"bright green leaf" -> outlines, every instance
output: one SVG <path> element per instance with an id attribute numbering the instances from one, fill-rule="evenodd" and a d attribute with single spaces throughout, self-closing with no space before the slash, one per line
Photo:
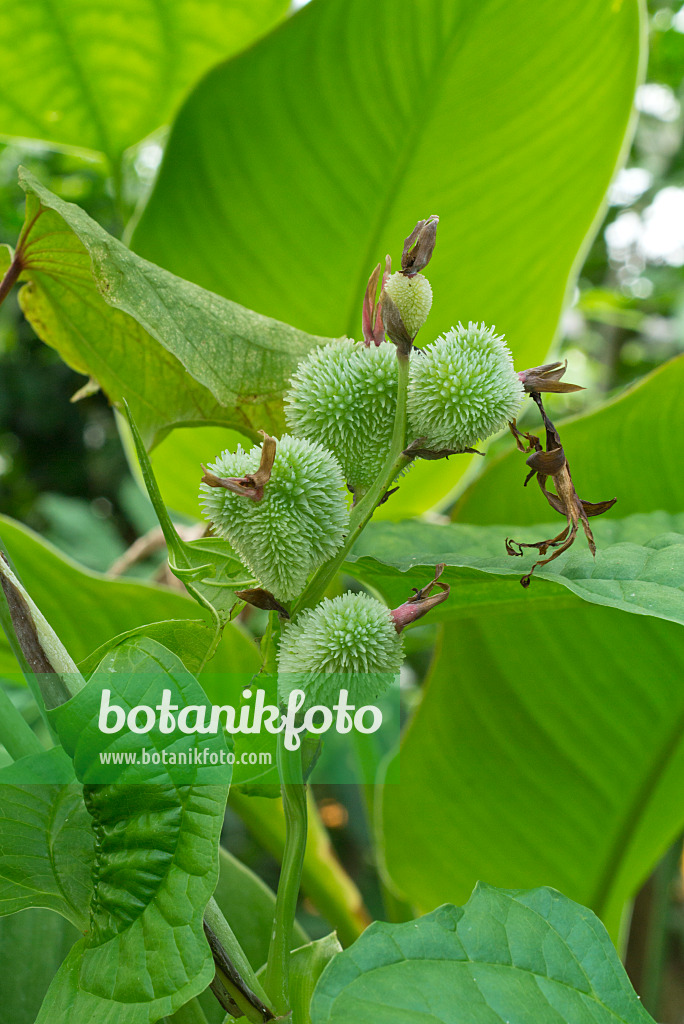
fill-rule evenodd
<path id="1" fill-rule="evenodd" d="M 293 1016 L 293 1024 L 311 1024 L 310 1006 L 315 987 L 325 967 L 343 950 L 335 932 L 309 943 L 293 952 L 290 963 L 290 978 L 289 982 L 290 1000 Z"/>
<path id="2" fill-rule="evenodd" d="M 638 73 L 639 21 L 637 0 L 545 0 L 532 4 L 524 0 L 423 0 L 419 2 L 327 0 L 312 5 L 254 48 L 211 72 L 193 92 L 176 119 L 156 187 L 133 237 L 136 251 L 204 287 L 314 333 L 360 336 L 361 300 L 371 269 L 389 251 L 397 265 L 402 241 L 418 220 L 436 212 L 441 218 L 435 255 L 428 271 L 435 304 L 418 342 L 424 344 L 462 319 L 492 322 L 509 338 L 520 369 L 542 362 L 554 336 L 564 298 L 623 147 Z M 448 492 L 470 460 L 418 465 L 382 514 L 392 517 L 423 510 Z"/>
<path id="3" fill-rule="evenodd" d="M 4 135 L 39 139 L 59 145 L 102 151 L 115 161 L 122 151 L 168 121 L 190 86 L 212 65 L 249 45 L 284 15 L 288 5 L 284 0 L 203 0 L 171 0 L 162 5 L 146 0 L 104 6 L 96 0 L 61 0 L 58 8 L 32 3 L 15 6 L 5 0 L 0 7 L 0 59 L 3 69 L 3 87 L 0 96 L 0 121 Z"/>
<path id="4" fill-rule="evenodd" d="M 351 948 L 334 959 L 325 971 L 314 995 L 311 1014 L 314 1024 L 444 1024 L 627 1024 L 654 1024 L 637 997 L 601 923 L 589 911 L 549 888 L 528 891 L 502 890 L 480 884 L 464 907 L 445 905 L 419 920 L 401 924 L 374 923 Z"/>
<path id="5" fill-rule="evenodd" d="M 23 269 L 21 280 L 28 282 L 19 294 L 22 309 L 41 339 L 56 349 L 72 368 L 97 380 L 112 402 L 120 404 L 125 397 L 147 442 L 177 423 L 210 422 L 226 424 L 253 437 L 259 429 L 276 429 L 282 421 L 280 397 L 298 361 L 314 347 L 331 339 L 311 336 L 210 293 L 139 258 L 74 205 L 57 198 L 26 171 L 20 171 L 20 181 L 27 194 L 27 219 L 17 250 Z"/>
<path id="6" fill-rule="evenodd" d="M 578 492 L 582 498 L 594 501 L 617 496 L 618 503 L 613 513 L 622 516 L 661 509 L 675 514 L 684 508 L 684 477 L 674 469 L 684 463 L 684 408 L 680 399 L 684 388 L 684 355 L 663 365 L 617 398 L 587 415 L 578 416 L 557 425 Z M 521 453 L 513 450 L 493 460 L 460 499 L 452 516 L 459 521 L 478 523 L 515 522 L 529 524 L 547 517 L 547 504 L 535 483 L 522 487 L 528 468 Z M 525 427 L 538 434 L 539 417 L 531 416 Z"/>
<path id="7" fill-rule="evenodd" d="M 657 512 L 620 519 L 591 520 L 598 548 L 595 559 L 591 556 L 581 531 L 573 547 L 548 565 L 535 571 L 528 592 L 523 592 L 518 580 L 535 562 L 536 552 L 517 558 L 506 555 L 505 537 L 529 542 L 556 535 L 564 520 L 530 527 L 480 526 L 461 524 L 438 525 L 409 521 L 402 524 L 371 524 L 353 550 L 354 561 L 346 563 L 347 570 L 361 581 L 380 590 L 390 605 L 397 606 L 412 597 L 411 587 L 420 588 L 431 580 L 436 563 L 445 563 L 447 568 L 440 580 L 452 585 L 452 595 L 431 614 L 431 621 L 481 614 L 490 605 L 494 611 L 513 602 L 523 609 L 572 606 L 562 587 L 588 602 L 684 623 L 684 516 Z"/>
<path id="8" fill-rule="evenodd" d="M 684 765 L 684 632 L 679 624 L 574 601 L 571 607 L 534 608 L 520 587 L 518 597 L 446 624 L 422 702 L 405 735 L 399 759 L 400 783 L 384 788 L 382 813 L 384 856 L 389 875 L 409 900 L 425 912 L 445 901 L 463 902 L 477 879 L 509 888 L 549 884 L 594 910 L 616 939 L 625 904 L 684 827 L 684 813 L 680 796 Z"/>

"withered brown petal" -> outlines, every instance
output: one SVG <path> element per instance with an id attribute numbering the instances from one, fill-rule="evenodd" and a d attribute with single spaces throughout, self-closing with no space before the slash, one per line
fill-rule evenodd
<path id="1" fill-rule="evenodd" d="M 289 614 L 282 604 L 279 603 L 271 593 L 262 588 L 250 588 L 245 590 L 235 591 L 236 596 L 247 603 L 262 610 L 273 611 L 277 611 L 286 618 L 289 618 Z"/>
<path id="2" fill-rule="evenodd" d="M 547 476 L 553 476 L 561 471 L 566 464 L 566 459 L 565 454 L 562 448 L 555 448 L 549 451 L 536 451 L 529 455 L 526 462 L 532 469 L 541 474 Z"/>
<path id="3" fill-rule="evenodd" d="M 613 507 L 617 500 L 617 497 L 609 500 L 594 503 L 582 500 L 581 503 L 585 513 L 589 517 L 601 515 Z"/>
<path id="4" fill-rule="evenodd" d="M 436 242 L 436 234 L 439 218 L 436 214 L 424 220 L 419 220 L 410 235 L 405 239 L 401 263 L 403 273 L 410 276 L 418 273 L 427 266 L 433 254 Z"/>

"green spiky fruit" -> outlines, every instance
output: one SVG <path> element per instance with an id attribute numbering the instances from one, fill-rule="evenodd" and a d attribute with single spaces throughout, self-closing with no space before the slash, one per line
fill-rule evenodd
<path id="1" fill-rule="evenodd" d="M 291 381 L 291 387 L 285 398 L 287 424 L 294 434 L 318 442 L 335 455 L 341 464 L 345 478 L 353 490 L 364 490 L 372 484 L 386 459 L 392 435 L 397 401 L 398 376 L 396 350 L 393 344 L 387 342 L 369 347 L 347 339 L 315 350 L 298 368 Z"/>
<path id="2" fill-rule="evenodd" d="M 240 558 L 265 588 L 281 601 L 287 601 L 301 594 L 309 574 L 333 556 L 342 544 L 349 521 L 348 503 L 341 469 L 336 459 L 319 445 L 285 435 L 278 441 L 270 480 L 264 485 L 264 497 L 258 502 L 225 489 L 202 483 L 200 497 L 204 514 L 217 532 L 228 540 Z M 218 477 L 241 477 L 258 470 L 261 450 L 258 446 L 247 452 L 239 446 L 236 452 L 224 451 L 209 468 Z"/>
<path id="3" fill-rule="evenodd" d="M 337 702 L 341 687 L 349 691 L 349 702 L 358 706 L 371 702 L 388 686 L 400 668 L 403 660 L 403 645 L 387 607 L 367 594 L 349 592 L 333 599 L 326 599 L 314 608 L 303 611 L 295 624 L 285 626 L 280 643 L 279 660 L 279 698 L 285 702 L 293 689 L 303 689 L 308 697 L 303 709 L 317 705 L 331 707 Z"/>
<path id="4" fill-rule="evenodd" d="M 411 361 L 408 407 L 409 432 L 412 438 L 426 437 L 425 447 L 435 451 L 446 449 L 462 450 L 488 437 L 502 428 L 515 417 L 524 393 L 522 385 L 514 369 L 512 357 L 503 337 L 496 334 L 494 328 L 470 322 L 467 328 L 460 324 L 426 348 Z"/>
<path id="5" fill-rule="evenodd" d="M 432 305 L 432 290 L 429 281 L 421 273 L 409 277 L 400 272 L 395 272 L 388 280 L 384 290 L 390 297 L 398 308 L 403 321 L 411 338 L 415 337 L 420 328 L 424 325 Z"/>

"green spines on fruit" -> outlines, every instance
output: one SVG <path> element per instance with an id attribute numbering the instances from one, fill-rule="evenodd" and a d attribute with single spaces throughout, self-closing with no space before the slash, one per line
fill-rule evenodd
<path id="1" fill-rule="evenodd" d="M 403 659 L 403 645 L 387 607 L 367 594 L 349 592 L 333 599 L 326 599 L 314 608 L 303 611 L 296 622 L 285 626 L 281 638 L 279 656 L 279 699 L 286 700 L 293 689 L 302 689 L 307 696 L 304 708 L 319 705 L 331 707 L 337 701 L 341 687 L 349 691 L 349 701 L 357 706 L 371 702 L 388 686 L 401 667 Z"/>
<path id="2" fill-rule="evenodd" d="M 332 557 L 342 544 L 349 522 L 348 503 L 341 469 L 336 459 L 319 445 L 305 440 L 284 435 L 277 443 L 274 464 L 260 501 L 203 482 L 200 496 L 203 512 L 219 534 L 227 538 L 240 558 L 265 588 L 282 602 L 300 595 L 310 573 Z M 261 450 L 258 446 L 247 452 L 239 446 L 236 452 L 224 451 L 209 468 L 218 477 L 241 477 L 256 471 L 259 467 Z"/>
<path id="3" fill-rule="evenodd" d="M 285 398 L 287 424 L 294 434 L 319 443 L 334 454 L 339 461 L 347 481 L 353 490 L 365 489 L 373 483 L 386 459 L 392 435 L 397 402 L 398 376 L 396 349 L 390 342 L 368 347 L 350 340 L 345 340 L 315 350 L 298 368 L 291 381 L 291 387 Z"/>
<path id="4" fill-rule="evenodd" d="M 421 274 L 407 276 L 400 272 L 395 272 L 389 279 L 384 289 L 396 305 L 410 337 L 414 338 L 425 322 L 430 311 L 432 303 L 432 290 L 429 281 Z"/>
<path id="5" fill-rule="evenodd" d="M 503 337 L 496 334 L 494 328 L 470 322 L 467 328 L 460 324 L 412 358 L 408 403 L 409 432 L 412 438 L 426 437 L 424 447 L 435 451 L 447 449 L 458 451 L 472 446 L 479 440 L 485 439 L 503 427 L 515 417 L 524 393 L 522 385 L 514 369 L 512 357 Z"/>

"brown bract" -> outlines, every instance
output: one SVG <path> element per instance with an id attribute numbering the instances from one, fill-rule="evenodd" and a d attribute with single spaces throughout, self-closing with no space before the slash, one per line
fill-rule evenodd
<path id="1" fill-rule="evenodd" d="M 567 359 L 564 363 L 558 362 L 547 364 L 519 372 L 518 376 L 523 385 L 524 389 L 528 394 L 545 392 L 552 393 L 570 393 L 585 389 L 581 386 L 560 381 L 567 369 Z"/>
<path id="2" fill-rule="evenodd" d="M 405 240 L 402 254 L 401 271 L 406 276 L 413 276 L 422 271 L 428 264 L 433 254 L 436 242 L 436 234 L 439 218 L 436 214 L 424 220 L 418 221 L 412 232 Z"/>
<path id="3" fill-rule="evenodd" d="M 379 281 L 382 268 L 380 262 L 374 269 L 369 279 L 368 285 L 364 296 L 362 314 L 362 327 L 365 346 L 370 347 L 373 343 L 377 348 L 384 340 L 385 332 L 382 313 L 381 301 L 376 299 Z M 381 294 L 391 274 L 391 260 L 388 254 L 385 259 L 385 269 L 382 275 Z"/>
<path id="4" fill-rule="evenodd" d="M 536 548 L 541 556 L 553 547 L 553 553 L 547 558 L 538 560 L 521 580 L 523 586 L 528 587 L 535 568 L 549 563 L 565 551 L 574 543 L 581 522 L 592 556 L 596 551 L 596 544 L 587 518 L 603 514 L 615 504 L 616 498 L 596 503 L 581 500 L 575 491 L 568 463 L 557 430 L 546 414 L 539 393 L 531 391 L 531 396 L 540 410 L 546 430 L 546 451 L 534 435 L 521 433 L 514 421 L 510 426 L 520 451 L 533 451 L 526 460 L 531 470 L 525 481 L 525 486 L 535 475 L 543 493 L 551 507 L 566 518 L 567 525 L 557 536 L 535 543 L 522 543 L 506 538 L 506 550 L 509 555 L 522 557 L 524 548 Z M 555 493 L 547 488 L 547 482 L 550 478 L 555 489 Z M 524 447 L 523 440 L 528 442 L 529 447 Z M 556 367 L 563 364 L 549 364 Z M 541 367 L 535 369 L 543 370 L 548 368 Z"/>
<path id="5" fill-rule="evenodd" d="M 201 481 L 212 487 L 221 487 L 256 501 L 262 500 L 264 493 L 264 487 L 270 479 L 276 452 L 276 440 L 264 432 L 260 431 L 265 440 L 262 445 L 260 465 L 256 471 L 241 478 L 220 478 L 202 465 L 204 473 Z"/>

